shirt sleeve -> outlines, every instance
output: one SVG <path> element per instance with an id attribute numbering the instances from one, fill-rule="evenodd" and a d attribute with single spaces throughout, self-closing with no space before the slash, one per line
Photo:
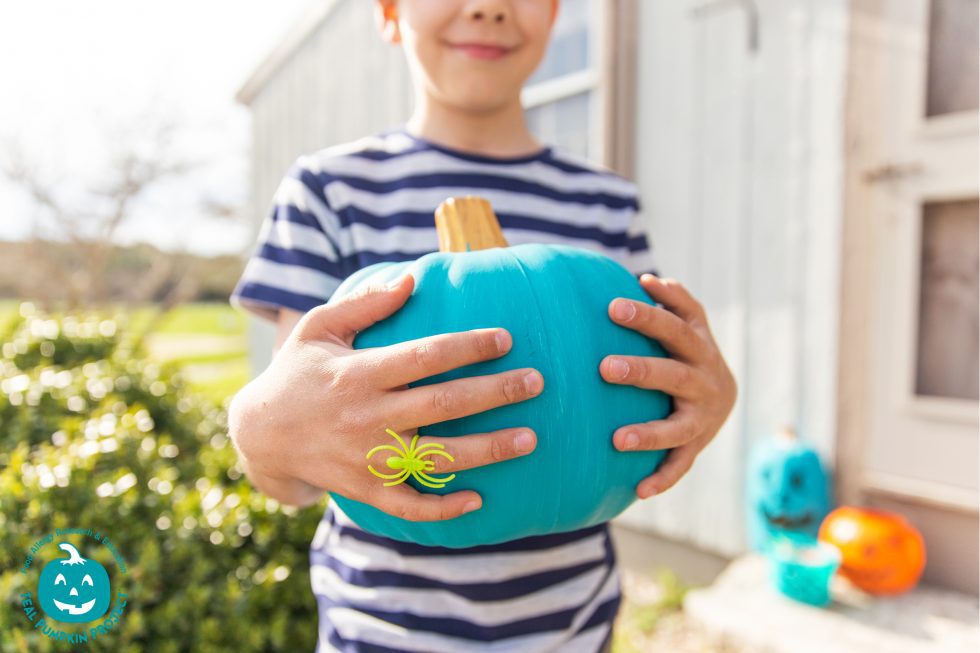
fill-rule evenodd
<path id="1" fill-rule="evenodd" d="M 330 209 L 323 191 L 324 183 L 301 156 L 293 163 L 276 190 L 272 204 L 261 223 L 256 244 L 230 298 L 231 304 L 276 322 L 280 308 L 290 308 L 304 313 L 328 300 L 348 273 L 341 245 L 341 225 L 339 216 Z"/>
<path id="2" fill-rule="evenodd" d="M 640 203 L 638 198 L 635 202 L 635 210 L 630 220 L 626 234 L 626 252 L 623 263 L 624 267 L 638 277 L 645 273 L 651 273 L 660 276 L 657 264 L 655 260 L 653 250 L 649 242 L 648 235 L 643 222 Z"/>

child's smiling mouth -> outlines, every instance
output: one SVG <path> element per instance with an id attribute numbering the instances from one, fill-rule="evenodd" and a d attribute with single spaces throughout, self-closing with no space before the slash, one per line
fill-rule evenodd
<path id="1" fill-rule="evenodd" d="M 506 46 L 473 42 L 462 42 L 458 43 L 446 42 L 447 46 L 454 50 L 462 53 L 474 58 L 481 59 L 495 60 L 503 57 L 514 49 Z"/>

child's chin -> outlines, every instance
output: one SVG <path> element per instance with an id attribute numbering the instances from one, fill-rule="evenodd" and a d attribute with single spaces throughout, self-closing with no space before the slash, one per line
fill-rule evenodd
<path id="1" fill-rule="evenodd" d="M 454 89 L 456 91 L 451 95 L 454 105 L 465 110 L 475 112 L 483 112 L 492 111 L 506 105 L 515 97 L 519 97 L 519 90 L 509 92 L 501 86 L 491 86 L 491 81 L 484 85 L 473 85 L 468 88 Z"/>

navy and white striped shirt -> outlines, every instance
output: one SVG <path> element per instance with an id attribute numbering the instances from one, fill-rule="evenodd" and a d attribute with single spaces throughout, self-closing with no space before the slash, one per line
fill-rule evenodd
<path id="1" fill-rule="evenodd" d="M 440 202 L 451 196 L 477 194 L 490 200 L 508 243 L 564 243 L 600 252 L 618 261 L 636 275 L 655 270 L 650 247 L 638 224 L 637 186 L 610 171 L 550 147 L 524 157 L 492 157 L 458 151 L 424 140 L 399 128 L 299 157 L 282 181 L 260 230 L 257 247 L 231 297 L 231 302 L 274 321 L 281 306 L 304 312 L 327 301 L 344 277 L 375 262 L 412 260 L 439 249 L 433 214 Z M 311 584 L 319 606 L 319 651 L 462 653 L 544 652 L 595 653 L 609 641 L 612 623 L 621 600 L 612 542 L 606 524 L 573 532 L 533 537 L 501 544 L 464 549 L 417 546 L 370 534 L 359 528 L 331 501 L 310 547 Z"/>

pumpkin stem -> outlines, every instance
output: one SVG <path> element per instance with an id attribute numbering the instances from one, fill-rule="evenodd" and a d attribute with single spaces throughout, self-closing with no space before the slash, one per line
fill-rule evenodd
<path id="1" fill-rule="evenodd" d="M 796 430 L 790 424 L 784 424 L 777 435 L 782 441 L 788 444 L 790 443 L 794 443 L 799 439 Z"/>
<path id="2" fill-rule="evenodd" d="M 483 198 L 471 195 L 450 198 L 442 202 L 436 210 L 435 219 L 439 242 L 439 251 L 444 252 L 460 252 L 509 246 L 500 228 L 499 222 L 489 202 Z"/>
<path id="3" fill-rule="evenodd" d="M 66 560 L 62 560 L 61 563 L 69 565 L 82 564 L 86 561 L 81 557 L 77 549 L 71 544 L 66 542 L 62 542 L 57 546 L 71 556 Z"/>

